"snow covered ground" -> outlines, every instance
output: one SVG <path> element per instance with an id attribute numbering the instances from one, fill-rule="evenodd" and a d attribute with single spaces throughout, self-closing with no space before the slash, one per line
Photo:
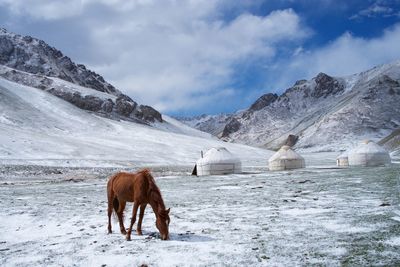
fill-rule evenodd
<path id="1" fill-rule="evenodd" d="M 147 208 L 143 225 L 144 237 L 133 235 L 130 243 L 118 232 L 117 222 L 113 224 L 114 234 L 106 234 L 106 182 L 108 176 L 118 168 L 77 168 L 6 165 L 0 166 L 0 266 L 138 266 L 145 263 L 151 266 L 308 266 L 312 265 L 323 266 L 398 266 L 400 262 L 400 167 L 397 163 L 391 167 L 338 169 L 325 167 L 334 164 L 334 155 L 325 153 L 306 158 L 310 168 L 294 171 L 268 172 L 265 167 L 253 167 L 253 173 L 240 174 L 226 176 L 192 177 L 186 173 L 191 170 L 180 167 L 155 167 L 153 170 L 167 206 L 171 208 L 170 241 L 162 241 L 158 238 L 151 209 Z M 130 204 L 126 211 L 128 222 L 131 210 Z"/>

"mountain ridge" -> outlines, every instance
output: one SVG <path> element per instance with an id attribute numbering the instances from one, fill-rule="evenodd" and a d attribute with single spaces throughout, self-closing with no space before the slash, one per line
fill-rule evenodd
<path id="1" fill-rule="evenodd" d="M 363 72 L 342 77 L 335 77 L 322 73 L 309 80 L 301 80 L 297 81 L 280 95 L 266 93 L 256 100 L 249 108 L 224 117 L 225 124 L 214 128 L 209 120 L 198 121 L 186 119 L 186 123 L 190 123 L 199 129 L 206 123 L 209 131 L 225 141 L 242 143 L 276 150 L 284 143 L 289 135 L 300 136 L 295 148 L 306 150 L 321 151 L 344 150 L 365 138 L 379 140 L 400 126 L 400 60 L 391 63 L 378 66 Z M 214 121 L 218 121 L 219 116 L 210 116 Z"/>
<path id="2" fill-rule="evenodd" d="M 65 100 L 82 109 L 87 110 L 112 119 L 118 119 L 127 120 L 139 123 L 150 124 L 156 122 L 163 122 L 161 113 L 149 106 L 145 105 L 140 105 L 129 97 L 104 80 L 102 76 L 88 69 L 82 64 L 76 64 L 70 58 L 66 56 L 60 51 L 41 40 L 28 36 L 24 36 L 9 32 L 5 28 L 0 28 L 0 76 L 8 80 L 43 90 Z M 92 92 L 85 89 L 92 89 Z M 102 94 L 95 93 L 100 91 Z"/>

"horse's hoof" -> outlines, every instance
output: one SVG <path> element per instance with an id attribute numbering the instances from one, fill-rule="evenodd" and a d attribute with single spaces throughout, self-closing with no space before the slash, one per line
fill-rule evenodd
<path id="1" fill-rule="evenodd" d="M 127 241 L 131 241 L 131 237 L 129 236 L 127 236 L 126 239 Z"/>
<path id="2" fill-rule="evenodd" d="M 108 234 L 112 234 L 112 231 L 110 230 L 109 229 Z"/>
<path id="3" fill-rule="evenodd" d="M 128 233 L 124 230 L 122 231 L 121 229 L 121 234 L 126 235 Z"/>
<path id="4" fill-rule="evenodd" d="M 137 235 L 142 236 L 142 234 L 143 236 L 142 231 L 137 231 Z"/>

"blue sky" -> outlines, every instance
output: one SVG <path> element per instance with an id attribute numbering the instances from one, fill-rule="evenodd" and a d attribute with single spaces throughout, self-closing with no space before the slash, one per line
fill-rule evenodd
<path id="1" fill-rule="evenodd" d="M 376 65 L 400 59 L 400 0 L 355 0 L 351 1 L 337 0 L 245 0 L 241 1 L 215 0 L 200 1 L 196 0 L 181 1 L 175 0 L 72 0 L 68 1 L 54 0 L 0 0 L 0 24 L 8 30 L 42 39 L 72 58 L 75 62 L 84 64 L 102 75 L 119 89 L 139 102 L 151 105 L 167 114 L 182 116 L 236 111 L 247 107 L 264 93 L 271 92 L 281 93 L 299 79 L 309 79 L 322 72 L 337 76 L 350 74 L 368 69 Z"/>

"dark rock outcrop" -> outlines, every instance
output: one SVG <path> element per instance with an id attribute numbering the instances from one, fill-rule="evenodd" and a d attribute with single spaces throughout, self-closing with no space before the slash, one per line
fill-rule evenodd
<path id="1" fill-rule="evenodd" d="M 232 118 L 226 125 L 223 130 L 221 137 L 228 137 L 230 134 L 235 132 L 239 130 L 241 125 L 241 124 L 236 118 Z"/>
<path id="2" fill-rule="evenodd" d="M 250 106 L 249 110 L 252 111 L 256 111 L 262 109 L 267 106 L 268 106 L 275 101 L 278 97 L 279 96 L 277 94 L 269 93 L 266 94 L 265 94 L 259 98 Z"/>
<path id="3" fill-rule="evenodd" d="M 290 136 L 289 134 L 284 144 L 285 145 L 292 147 L 296 144 L 299 138 L 299 136 L 294 135 L 290 134 Z"/>
<path id="4" fill-rule="evenodd" d="M 101 110 L 104 101 L 101 99 L 97 97 L 90 95 L 83 96 L 78 92 L 72 92 L 56 90 L 55 88 L 51 88 L 48 92 L 63 99 L 72 104 L 82 109 L 83 109 L 96 112 Z"/>
<path id="5" fill-rule="evenodd" d="M 107 113 L 111 113 L 112 112 L 114 107 L 114 102 L 110 99 L 108 99 L 102 103 L 102 110 Z"/>
<path id="6" fill-rule="evenodd" d="M 137 105 L 137 103 L 132 100 L 127 96 L 119 96 L 116 100 L 116 112 L 121 115 L 124 116 L 128 117 L 135 109 Z"/>
<path id="7" fill-rule="evenodd" d="M 155 121 L 162 122 L 162 117 L 160 113 L 150 106 L 142 105 L 140 105 L 138 110 L 136 114 L 137 116 L 137 117 L 141 118 L 146 121 L 155 122 Z"/>
<path id="8" fill-rule="evenodd" d="M 335 95 L 341 92 L 343 92 L 344 88 L 344 85 L 334 78 L 328 75 L 323 73 L 319 73 L 316 77 L 315 79 L 316 85 L 312 93 L 311 94 L 312 97 L 318 98 L 323 97 L 325 98 L 330 95 Z"/>

